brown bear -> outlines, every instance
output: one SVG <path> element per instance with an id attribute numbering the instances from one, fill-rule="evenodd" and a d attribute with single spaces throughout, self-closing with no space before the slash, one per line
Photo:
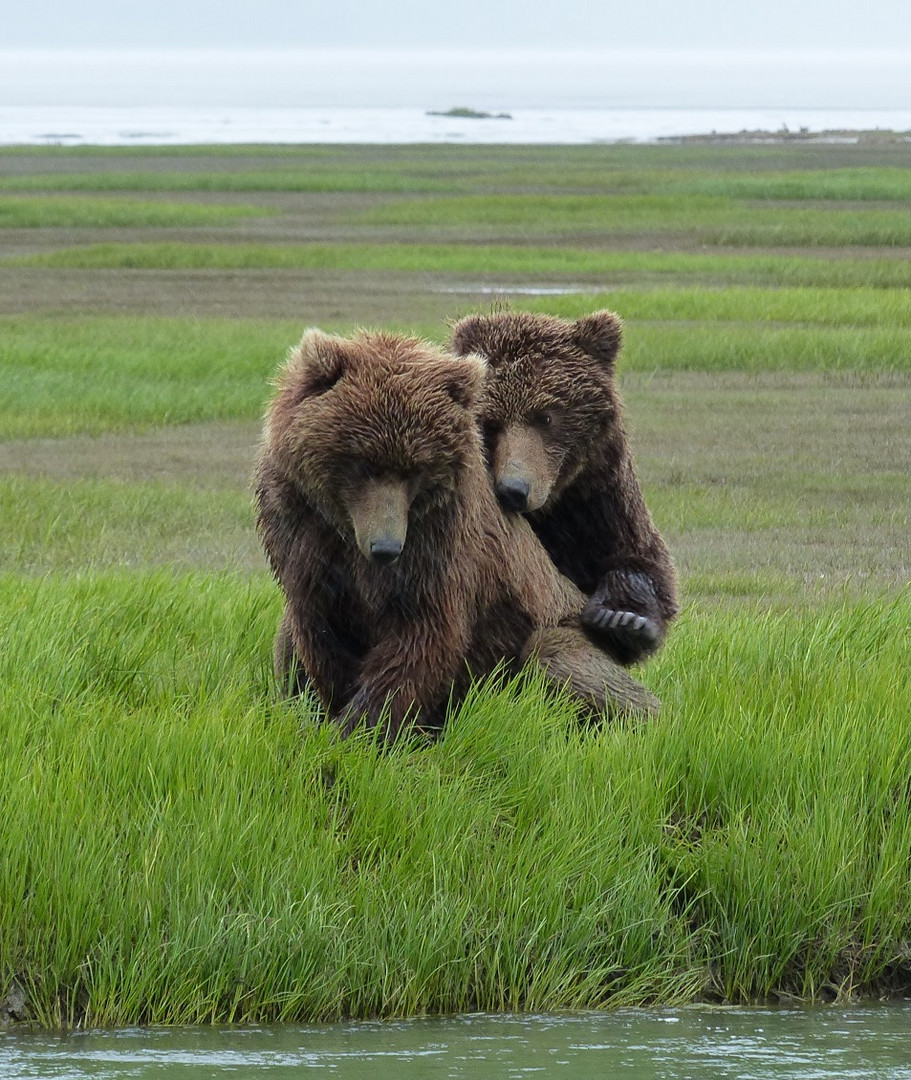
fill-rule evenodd
<path id="1" fill-rule="evenodd" d="M 347 340 L 310 329 L 279 375 L 277 392 L 268 410 L 256 481 L 259 532 L 287 602 L 275 648 L 276 674 L 285 684 L 296 660 L 330 714 L 348 732 L 362 719 L 392 740 L 406 722 L 439 731 L 448 705 L 464 696 L 471 676 L 485 676 L 504 664 L 512 672 L 533 652 L 551 680 L 568 685 L 590 705 L 646 714 L 655 710 L 658 701 L 588 639 L 578 620 L 582 594 L 558 573 L 523 518 L 503 515 L 489 485 L 475 408 L 485 380 L 485 362 L 476 356 L 452 357 L 423 342 L 384 333 L 363 332 Z"/>
<path id="2" fill-rule="evenodd" d="M 620 397 L 615 380 L 615 365 L 622 337 L 620 318 L 607 310 L 572 322 L 545 315 L 511 312 L 467 316 L 453 326 L 452 351 L 457 355 L 480 354 L 488 360 L 489 372 L 481 409 L 488 462 L 497 496 L 507 510 L 524 513 L 557 568 L 589 597 L 581 612 L 583 623 L 601 634 L 612 655 L 622 664 L 634 663 L 657 649 L 665 638 L 668 624 L 678 612 L 676 576 L 672 560 L 644 502 L 622 422 Z"/>

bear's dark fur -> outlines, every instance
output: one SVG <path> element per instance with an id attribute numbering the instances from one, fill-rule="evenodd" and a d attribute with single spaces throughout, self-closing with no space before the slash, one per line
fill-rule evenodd
<path id="1" fill-rule="evenodd" d="M 393 739 L 405 723 L 439 729 L 449 702 L 463 697 L 471 676 L 486 676 L 504 662 L 513 671 L 533 652 L 552 681 L 569 685 L 589 706 L 644 713 L 654 711 L 658 702 L 587 638 L 577 619 L 582 594 L 558 573 L 523 518 L 503 515 L 489 486 L 475 407 L 485 381 L 485 363 L 477 356 L 455 358 L 419 341 L 381 333 L 363 333 L 345 340 L 310 329 L 283 369 L 268 414 L 256 479 L 258 529 L 287 601 L 275 648 L 276 674 L 287 686 L 296 661 L 330 713 L 347 732 L 362 719 Z"/>
<path id="2" fill-rule="evenodd" d="M 628 665 L 655 651 L 665 638 L 669 621 L 678 613 L 676 576 L 672 560 L 644 502 L 622 422 L 621 402 L 615 379 L 615 364 L 623 336 L 619 318 L 611 312 L 601 311 L 573 322 L 545 315 L 507 312 L 466 316 L 453 327 L 452 350 L 457 355 L 480 354 L 488 360 L 489 372 L 481 408 L 487 454 L 496 494 L 506 509 L 526 513 L 535 532 L 559 570 L 570 578 L 589 598 L 582 611 L 583 622 L 599 633 L 618 662 Z"/>

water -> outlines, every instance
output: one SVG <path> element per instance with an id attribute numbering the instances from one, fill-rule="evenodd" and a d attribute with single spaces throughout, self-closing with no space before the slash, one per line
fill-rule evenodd
<path id="1" fill-rule="evenodd" d="M 424 110 L 403 108 L 324 108 L 320 109 L 147 107 L 41 107 L 0 108 L 0 144 L 57 145 L 142 145 L 350 143 L 578 144 L 626 141 L 644 142 L 681 135 L 749 130 L 778 131 L 784 126 L 795 132 L 803 126 L 814 132 L 844 129 L 865 130 L 877 128 L 904 131 L 911 129 L 911 111 L 865 110 L 762 109 L 518 110 L 508 119 L 463 119 L 428 115 Z M 829 142 L 855 142 L 853 137 L 833 136 Z"/>
<path id="2" fill-rule="evenodd" d="M 747 130 L 911 129 L 911 51 L 818 52 L 628 50 L 567 52 L 558 51 L 334 50 L 286 51 L 0 51 L 0 144 L 129 145 L 208 143 L 589 143 Z M 510 115 L 511 119 L 472 119 L 427 115 L 457 107 Z"/>
<path id="3" fill-rule="evenodd" d="M 141 1029 L 66 1034 L 0 1033 L 0 1075 L 11 1080 L 40 1077 L 44 1080 L 122 1080 L 174 1080 L 300 1076 L 312 1070 L 356 1080 L 383 1076 L 435 1080 L 496 1080 L 537 1075 L 575 1080 L 615 1077 L 634 1080 L 907 1080 L 911 1077 L 911 1005 L 802 1010 L 738 1009 L 695 1007 L 673 1010 L 623 1010 L 611 1013 L 497 1017 L 478 1015 L 451 1018 L 302 1027 Z"/>

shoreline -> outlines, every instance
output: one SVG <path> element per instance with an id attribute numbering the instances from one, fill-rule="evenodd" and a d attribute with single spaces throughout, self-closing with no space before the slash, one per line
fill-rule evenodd
<path id="1" fill-rule="evenodd" d="M 446 1011 L 393 1014 L 379 1018 L 374 1015 L 347 1014 L 328 1017 L 301 1017 L 277 1020 L 268 1014 L 262 1018 L 246 1017 L 240 1021 L 215 1018 L 196 1022 L 133 1021 L 113 1024 L 86 1022 L 90 1017 L 89 1004 L 83 1000 L 84 1012 L 71 1014 L 62 1022 L 42 1023 L 39 1017 L 40 1005 L 33 1006 L 21 982 L 15 981 L 0 1002 L 0 1033 L 48 1032 L 69 1033 L 83 1031 L 130 1031 L 147 1027 L 166 1029 L 224 1027 L 326 1026 L 376 1022 L 389 1023 L 449 1019 L 463 1015 L 478 1015 L 502 1019 L 519 1016 L 534 1016 L 539 1010 L 517 1011 L 513 1009 L 457 1012 Z M 875 1006 L 897 1006 L 911 1001 L 907 986 L 896 985 L 896 980 L 886 980 L 882 987 L 872 986 L 846 997 L 827 987 L 816 997 L 806 998 L 784 992 L 746 1000 L 731 1001 L 714 993 L 682 1000 L 649 1001 L 633 1004 L 625 1001 L 580 1009 L 585 1013 L 613 1014 L 635 1012 L 647 1014 L 655 1011 L 709 1009 L 737 1010 L 772 1009 L 796 1013 L 808 1009 L 823 1010 L 838 1007 L 847 1010 Z M 73 990 L 59 987 L 58 993 L 64 998 L 80 996 Z M 556 1007 L 545 1011 L 557 1015 L 575 1011 Z"/>
<path id="2" fill-rule="evenodd" d="M 763 129 L 722 132 L 699 133 L 687 135 L 659 137 L 655 142 L 661 145 L 733 146 L 756 145 L 777 145 L 795 143 L 836 145 L 862 145 L 866 146 L 895 145 L 911 142 L 911 130 L 898 131 L 891 129 L 829 129 L 815 132 L 803 126 L 795 131 L 785 128 L 775 131 Z"/>

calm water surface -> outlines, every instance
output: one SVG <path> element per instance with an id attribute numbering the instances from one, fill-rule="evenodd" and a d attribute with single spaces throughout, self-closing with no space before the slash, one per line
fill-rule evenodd
<path id="1" fill-rule="evenodd" d="M 911 52 L 906 41 L 890 41 L 879 51 L 815 49 L 553 49 L 334 49 L 242 50 L 4 49 L 0 36 L 0 144 L 123 145 L 266 143 L 539 143 L 584 144 L 747 129 L 777 130 L 911 129 Z M 469 119 L 427 114 L 463 106 L 493 114 L 509 113 L 511 119 Z"/>
<path id="2" fill-rule="evenodd" d="M 263 1028 L 132 1029 L 58 1034 L 15 1032 L 0 1033 L 0 1074 L 3 1078 L 184 1080 L 206 1078 L 292 1077 L 319 1070 L 353 1079 L 382 1076 L 485 1080 L 542 1075 L 574 1080 L 612 1077 L 672 1080 L 709 1077 L 742 1080 L 858 1078 L 862 1080 L 911 1080 L 911 1004 L 842 1009 L 782 1010 L 696 1007 L 674 1010 L 624 1010 L 615 1013 L 505 1016 L 478 1015 L 397 1022 Z"/>

